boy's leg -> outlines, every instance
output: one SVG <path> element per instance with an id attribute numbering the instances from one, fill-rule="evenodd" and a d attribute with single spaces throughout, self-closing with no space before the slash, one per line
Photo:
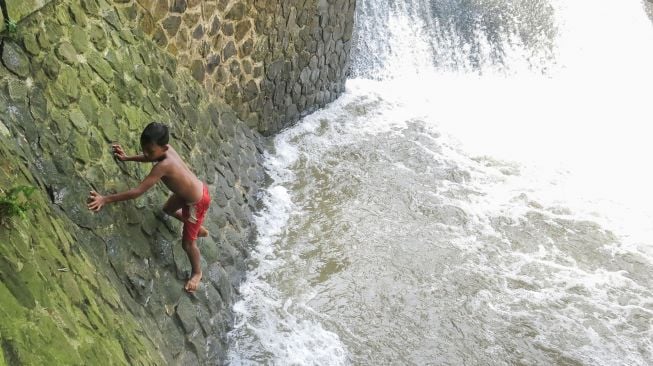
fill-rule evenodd
<path id="1" fill-rule="evenodd" d="M 165 203 L 163 207 L 163 211 L 167 214 L 174 217 L 183 222 L 184 221 L 181 212 L 181 210 L 185 204 L 183 200 L 175 194 L 172 194 Z"/>
<path id="2" fill-rule="evenodd" d="M 163 211 L 167 214 L 177 219 L 182 222 L 184 221 L 181 209 L 187 204 L 175 194 L 172 194 L 166 202 L 163 207 Z M 204 237 L 208 236 L 208 230 L 202 226 L 199 231 L 198 236 L 200 237 Z"/>
<path id="3" fill-rule="evenodd" d="M 185 250 L 189 259 L 191 263 L 192 271 L 191 278 L 187 282 L 184 288 L 186 291 L 191 293 L 197 290 L 199 284 L 202 277 L 202 274 L 200 266 L 200 252 L 197 246 L 195 240 L 191 240 L 184 238 L 182 242 L 183 249 Z"/>

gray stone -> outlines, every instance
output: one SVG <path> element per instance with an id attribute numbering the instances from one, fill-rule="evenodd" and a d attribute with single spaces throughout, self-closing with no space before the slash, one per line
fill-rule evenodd
<path id="1" fill-rule="evenodd" d="M 240 62 L 239 64 L 238 60 L 232 60 L 232 61 L 229 66 L 229 72 L 230 72 L 232 76 L 236 76 L 240 75 L 241 71 Z"/>
<path id="2" fill-rule="evenodd" d="M 237 53 L 235 45 L 233 41 L 230 41 L 225 47 L 223 50 L 223 62 L 227 60 L 231 57 L 235 55 Z"/>
<path id="3" fill-rule="evenodd" d="M 225 353 L 222 343 L 218 337 L 214 336 L 207 336 L 207 359 L 208 359 L 216 363 L 217 365 L 224 364 L 224 359 Z"/>
<path id="4" fill-rule="evenodd" d="M 197 355 L 194 353 L 190 351 L 184 351 L 179 358 L 176 363 L 177 365 L 190 366 L 199 366 L 200 362 Z"/>
<path id="5" fill-rule="evenodd" d="M 172 0 L 170 10 L 174 12 L 181 13 L 185 12 L 187 8 L 187 4 L 186 0 Z"/>
<path id="6" fill-rule="evenodd" d="M 234 32 L 234 27 L 232 23 L 230 22 L 226 22 L 222 24 L 222 33 L 226 36 L 232 36 Z"/>
<path id="7" fill-rule="evenodd" d="M 162 27 L 158 27 L 154 33 L 153 35 L 153 39 L 156 43 L 158 46 L 162 47 L 166 46 L 168 42 L 165 32 Z"/>
<path id="8" fill-rule="evenodd" d="M 196 312 L 195 307 L 188 296 L 183 296 L 176 308 L 176 314 L 182 325 L 186 334 L 193 332 L 198 326 L 196 318 Z"/>
<path id="9" fill-rule="evenodd" d="M 216 67 L 220 65 L 220 59 L 219 55 L 215 54 L 211 54 L 213 55 L 209 55 L 207 59 L 206 70 L 208 74 L 213 74 L 213 71 L 214 73 Z"/>
<path id="10" fill-rule="evenodd" d="M 33 117 L 37 120 L 44 121 L 47 117 L 47 108 L 48 102 L 44 95 L 42 90 L 38 88 L 33 88 L 30 93 L 29 99 L 30 105 L 30 111 Z"/>
<path id="11" fill-rule="evenodd" d="M 28 100 L 27 99 L 27 88 L 24 82 L 20 80 L 14 79 L 13 78 L 9 80 L 7 88 L 10 99 L 16 104 L 23 105 L 27 105 Z"/>
<path id="12" fill-rule="evenodd" d="M 284 66 L 284 61 L 282 60 L 278 60 L 270 64 L 267 68 L 267 77 L 269 80 L 273 81 L 280 77 Z"/>
<path id="13" fill-rule="evenodd" d="M 27 56 L 19 46 L 13 42 L 5 41 L 3 45 L 2 60 L 4 65 L 11 71 L 17 75 L 23 78 L 28 76 L 30 72 L 29 60 Z"/>
<path id="14" fill-rule="evenodd" d="M 191 73 L 193 77 L 194 78 L 199 82 L 203 82 L 206 73 L 204 63 L 200 60 L 194 60 L 192 64 L 191 65 Z"/>
<path id="15" fill-rule="evenodd" d="M 216 35 L 217 35 L 220 30 L 221 25 L 218 15 L 214 16 L 208 35 L 212 37 Z"/>
<path id="16" fill-rule="evenodd" d="M 240 2 L 238 2 L 233 5 L 227 13 L 225 17 L 226 19 L 235 20 L 241 20 L 244 16 L 247 11 L 247 9 L 246 5 Z"/>
<path id="17" fill-rule="evenodd" d="M 235 31 L 235 38 L 237 42 L 239 42 L 246 36 L 249 31 L 251 27 L 251 24 L 249 20 L 244 20 L 239 22 L 236 26 Z"/>
<path id="18" fill-rule="evenodd" d="M 165 29 L 167 33 L 170 37 L 174 37 L 177 33 L 181 24 L 181 17 L 179 16 L 171 16 L 167 18 L 162 22 L 163 29 L 164 28 Z"/>
<path id="19" fill-rule="evenodd" d="M 199 24 L 193 31 L 191 36 L 195 39 L 199 40 L 200 39 L 204 36 L 204 29 L 202 25 L 203 24 Z"/>
<path id="20" fill-rule="evenodd" d="M 249 101 L 253 99 L 258 95 L 259 91 L 255 81 L 254 80 L 250 80 L 245 86 L 243 89 L 243 100 L 245 101 Z"/>
<path id="21" fill-rule="evenodd" d="M 209 281 L 220 294 L 222 299 L 225 303 L 231 303 L 231 298 L 233 295 L 233 290 L 228 278 L 227 274 L 220 264 L 216 263 L 212 263 L 206 271 L 206 276 Z"/>

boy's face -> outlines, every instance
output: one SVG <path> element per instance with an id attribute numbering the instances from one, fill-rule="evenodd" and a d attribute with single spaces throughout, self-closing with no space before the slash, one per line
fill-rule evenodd
<path id="1" fill-rule="evenodd" d="M 153 161 L 158 161 L 162 159 L 165 155 L 168 149 L 168 144 L 162 146 L 155 143 L 148 143 L 142 146 L 142 150 L 144 155 L 148 160 Z"/>

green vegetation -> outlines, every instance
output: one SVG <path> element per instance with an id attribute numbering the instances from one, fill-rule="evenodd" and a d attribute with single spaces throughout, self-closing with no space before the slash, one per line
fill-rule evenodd
<path id="1" fill-rule="evenodd" d="M 6 224 L 8 219 L 14 217 L 20 217 L 24 219 L 26 218 L 26 212 L 35 206 L 30 200 L 30 196 L 36 191 L 36 187 L 20 185 L 12 188 L 6 192 L 2 192 L 2 196 L 0 196 L 0 223 Z"/>
<path id="2" fill-rule="evenodd" d="M 6 23 L 6 28 L 8 33 L 13 34 L 17 33 L 17 23 L 14 21 L 10 19 L 8 19 L 4 22 Z"/>

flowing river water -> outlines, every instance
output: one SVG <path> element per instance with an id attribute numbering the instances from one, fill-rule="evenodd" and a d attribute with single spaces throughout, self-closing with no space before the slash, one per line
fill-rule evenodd
<path id="1" fill-rule="evenodd" d="M 651 91 L 653 87 L 653 27 L 639 0 L 362 0 L 357 3 L 356 44 L 347 90 L 339 99 L 276 136 L 264 158 L 271 183 L 262 194 L 263 207 L 256 219 L 259 235 L 246 282 L 240 288 L 242 300 L 235 305 L 237 323 L 230 335 L 229 364 L 241 365 L 653 365 L 653 165 Z"/>

